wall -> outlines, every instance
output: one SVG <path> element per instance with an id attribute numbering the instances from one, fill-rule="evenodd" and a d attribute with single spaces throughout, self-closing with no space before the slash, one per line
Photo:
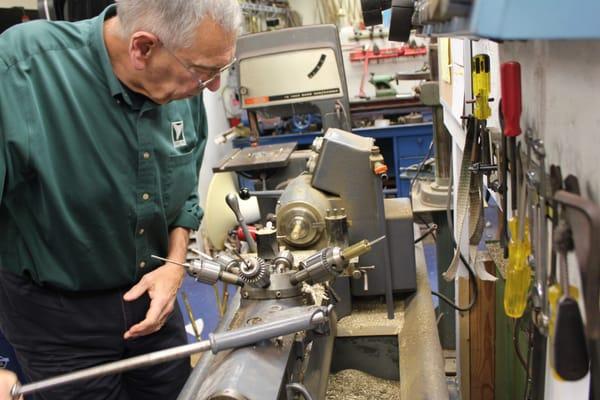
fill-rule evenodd
<path id="1" fill-rule="evenodd" d="M 364 62 L 350 62 L 350 52 L 356 50 L 360 50 L 362 46 L 368 45 L 371 50 L 374 43 L 380 48 L 400 47 L 403 43 L 392 42 L 382 39 L 366 40 L 362 40 L 358 42 L 352 39 L 354 32 L 352 27 L 348 27 L 340 29 L 340 37 L 344 58 L 344 64 L 348 89 L 349 100 L 352 102 L 358 99 L 358 95 L 364 73 Z M 376 74 L 381 74 L 392 75 L 398 72 L 403 73 L 414 72 L 420 69 L 427 60 L 427 56 L 419 56 L 417 57 L 403 57 L 378 61 L 370 61 L 364 85 L 364 91 L 367 96 L 371 97 L 375 97 L 375 87 L 368 82 L 371 73 Z M 399 96 L 413 96 L 413 88 L 418 85 L 418 81 L 399 81 L 399 83 L 391 82 L 393 88 L 395 88 Z M 425 39 L 415 38 L 418 44 L 425 43 Z"/>
<path id="2" fill-rule="evenodd" d="M 530 42 L 508 42 L 501 46 L 501 61 L 516 60 L 522 64 L 522 76 L 523 106 L 522 127 L 532 127 L 534 132 L 545 141 L 548 163 L 560 164 L 564 176 L 571 174 L 578 176 L 584 195 L 597 202 L 600 200 L 600 182 L 596 170 L 596 165 L 600 143 L 600 79 L 598 78 L 600 61 L 600 41 L 534 41 Z"/>
<path id="3" fill-rule="evenodd" d="M 0 8 L 7 8 L 17 6 L 23 7 L 27 9 L 37 9 L 37 0 L 0 0 Z"/>
<path id="4" fill-rule="evenodd" d="M 522 83 L 523 111 L 521 122 L 522 128 L 531 128 L 536 136 L 544 140 L 547 157 L 547 165 L 556 164 L 561 166 L 563 176 L 573 174 L 579 178 L 582 194 L 597 203 L 600 199 L 600 183 L 596 168 L 600 143 L 600 114 L 597 110 L 600 106 L 600 82 L 598 76 L 600 61 L 600 41 L 531 41 L 529 42 L 507 42 L 500 47 L 500 58 L 502 62 L 512 60 L 520 61 L 522 69 Z M 589 377 L 574 383 L 556 381 L 549 372 L 546 381 L 546 398 L 551 399 L 574 398 L 586 398 Z M 569 275 L 574 284 L 581 288 L 578 270 L 575 257 L 569 257 Z"/>
<path id="5" fill-rule="evenodd" d="M 574 173 L 578 178 L 584 195 L 597 203 L 600 199 L 600 183 L 596 171 L 597 150 L 600 146 L 600 115 L 598 111 L 600 87 L 598 76 L 600 61 L 600 41 L 522 41 L 499 43 L 496 62 L 517 61 L 522 65 L 522 95 L 523 111 L 520 124 L 523 130 L 531 128 L 535 136 L 544 140 L 548 166 L 555 163 L 561 166 L 563 176 Z M 545 395 L 546 399 L 585 398 L 589 385 L 589 376 L 577 382 L 559 382 L 547 368 Z M 445 109 L 445 122 L 454 137 L 455 156 L 459 156 L 464 136 L 450 111 Z M 581 288 L 578 267 L 572 253 L 569 258 L 569 272 L 571 283 Z M 471 43 L 473 54 L 491 49 L 488 41 L 481 40 Z M 498 76 L 492 63 L 492 92 L 498 92 Z M 460 161 L 454 158 L 455 175 Z M 495 112 L 499 105 L 495 104 L 491 107 Z M 467 57 L 468 42 L 464 49 Z M 583 315 L 583 302 L 580 306 Z M 465 86 L 470 85 L 466 79 Z"/>
<path id="6" fill-rule="evenodd" d="M 317 0 L 287 0 L 290 8 L 299 13 L 302 17 L 302 25 L 311 25 L 319 23 L 317 19 Z"/>

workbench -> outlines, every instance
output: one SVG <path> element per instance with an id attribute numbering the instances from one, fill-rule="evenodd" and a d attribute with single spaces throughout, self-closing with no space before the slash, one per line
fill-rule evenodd
<path id="1" fill-rule="evenodd" d="M 408 197 L 410 192 L 410 180 L 401 176 L 401 172 L 408 166 L 420 163 L 427 154 L 432 138 L 433 130 L 431 121 L 422 123 L 399 125 L 383 127 L 354 128 L 352 132 L 358 135 L 375 138 L 377 147 L 379 146 L 389 169 L 388 175 L 394 180 L 395 189 L 387 191 L 397 197 Z M 309 146 L 317 136 L 321 136 L 321 133 L 304 133 L 300 134 L 289 134 L 273 136 L 260 136 L 259 144 L 264 145 L 296 142 L 300 146 Z M 237 148 L 249 146 L 249 139 L 235 139 L 233 145 Z"/>

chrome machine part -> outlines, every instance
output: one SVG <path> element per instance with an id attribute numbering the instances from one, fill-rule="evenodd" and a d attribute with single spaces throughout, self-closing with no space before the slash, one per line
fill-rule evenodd
<path id="1" fill-rule="evenodd" d="M 221 265 L 218 262 L 202 259 L 198 260 L 193 260 L 186 269 L 189 275 L 190 275 L 200 282 L 205 283 L 210 285 L 214 285 L 218 281 L 222 271 Z"/>
<path id="2" fill-rule="evenodd" d="M 207 399 L 209 400 L 249 400 L 247 397 L 241 394 L 240 393 L 233 389 L 225 389 L 221 391 L 212 395 L 212 396 Z"/>
<path id="3" fill-rule="evenodd" d="M 324 193 L 312 187 L 310 183 L 311 175 L 300 175 L 289 183 L 279 200 L 277 210 L 277 226 L 278 234 L 283 240 L 288 245 L 295 248 L 307 248 L 314 245 L 321 247 L 326 245 L 327 239 L 323 234 L 325 224 L 324 215 L 326 209 L 331 208 L 330 202 Z"/>
<path id="4" fill-rule="evenodd" d="M 238 199 L 237 195 L 233 193 L 229 193 L 226 197 L 226 202 L 233 212 L 239 225 L 241 226 L 245 236 L 246 242 L 247 242 L 251 252 L 256 252 L 257 249 L 256 244 L 252 236 L 249 232 L 248 227 L 242 214 L 239 207 Z"/>
<path id="5" fill-rule="evenodd" d="M 328 209 L 326 212 L 325 223 L 328 240 L 328 245 L 331 246 L 347 247 L 349 243 L 348 232 L 348 222 L 346 213 L 344 208 L 339 209 L 335 208 L 332 210 Z"/>
<path id="6" fill-rule="evenodd" d="M 183 266 L 188 274 L 200 282 L 213 285 L 219 280 L 228 283 L 240 286 L 244 286 L 244 282 L 236 275 L 225 271 L 218 262 L 206 259 L 200 259 L 194 260 L 190 263 L 180 263 L 176 261 L 153 255 L 150 257 L 163 261 L 172 263 Z"/>
<path id="7" fill-rule="evenodd" d="M 283 273 L 289 271 L 293 267 L 294 259 L 292 252 L 288 250 L 280 251 L 273 261 L 275 268 L 275 272 L 279 273 Z"/>
<path id="8" fill-rule="evenodd" d="M 244 300 L 258 300 L 281 299 L 287 299 L 301 296 L 301 292 L 300 287 L 290 284 L 290 277 L 295 273 L 291 271 L 289 272 L 272 274 L 270 277 L 270 285 L 266 288 L 259 288 L 248 285 L 241 290 L 241 295 Z"/>
<path id="9" fill-rule="evenodd" d="M 290 283 L 294 285 L 306 281 L 310 284 L 320 283 L 328 281 L 341 274 L 347 262 L 341 256 L 342 252 L 339 247 L 328 247 L 312 255 L 299 263 L 300 270 L 290 277 Z"/>
<path id="10" fill-rule="evenodd" d="M 328 247 L 308 257 L 299 264 L 300 270 L 293 274 L 290 278 L 290 282 L 293 286 L 305 281 L 310 284 L 321 283 L 333 279 L 341 274 L 352 259 L 370 251 L 373 244 L 383 240 L 386 236 L 382 236 L 371 242 L 363 240 L 349 247 L 343 249 L 339 247 Z"/>
<path id="11" fill-rule="evenodd" d="M 256 257 L 250 257 L 240 264 L 239 278 L 250 286 L 257 288 L 267 288 L 270 284 L 270 274 L 269 267 L 263 259 Z"/>
<path id="12" fill-rule="evenodd" d="M 243 347 L 274 338 L 299 332 L 315 329 L 328 322 L 332 307 L 307 306 L 309 307 L 296 307 L 273 314 L 269 320 L 262 319 L 242 328 L 226 332 L 216 333 L 211 333 L 208 340 L 175 347 L 90 368 L 27 384 L 22 386 L 16 385 L 11 389 L 11 396 L 16 399 L 20 396 L 43 391 L 52 388 L 97 377 L 110 375 L 187 357 L 192 354 L 205 352 L 209 350 L 215 354 L 225 350 Z"/>
<path id="13" fill-rule="evenodd" d="M 256 231 L 257 245 L 257 252 L 259 257 L 265 260 L 271 260 L 275 258 L 279 251 L 279 247 L 277 239 L 277 230 L 269 227 L 265 227 Z"/>
<path id="14" fill-rule="evenodd" d="M 240 260 L 224 252 L 219 252 L 213 259 L 220 264 L 226 272 L 231 272 L 229 273 L 238 274 L 240 265 Z"/>

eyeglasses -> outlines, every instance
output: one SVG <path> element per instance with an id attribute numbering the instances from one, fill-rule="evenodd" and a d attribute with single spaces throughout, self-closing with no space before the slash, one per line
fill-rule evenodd
<path id="1" fill-rule="evenodd" d="M 200 89 L 204 89 L 222 73 L 229 69 L 238 60 L 234 57 L 231 61 L 221 68 L 214 72 L 209 72 L 204 68 L 192 65 L 187 64 L 173 53 L 169 48 L 163 45 L 162 47 L 182 66 L 197 80 Z M 202 75 L 209 75 L 209 78 L 204 80 L 198 77 Z"/>

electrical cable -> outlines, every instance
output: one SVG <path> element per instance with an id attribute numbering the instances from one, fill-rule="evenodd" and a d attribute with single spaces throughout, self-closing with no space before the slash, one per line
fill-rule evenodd
<path id="1" fill-rule="evenodd" d="M 428 151 L 426 155 L 419 165 L 419 166 L 415 175 L 411 180 L 409 187 L 410 193 L 412 193 L 412 190 L 414 183 L 417 179 L 427 160 L 431 157 L 431 153 L 433 148 L 434 141 L 432 140 L 428 148 Z"/>
<path id="2" fill-rule="evenodd" d="M 435 238 L 435 232 L 437 231 L 438 227 L 436 224 L 434 224 L 430 226 L 429 225 L 426 231 L 419 238 L 415 239 L 414 244 L 416 244 L 420 242 L 428 236 L 431 235 Z"/>
<path id="3" fill-rule="evenodd" d="M 470 277 L 469 282 L 472 288 L 473 295 L 469 304 L 465 307 L 461 307 L 444 295 L 436 291 L 431 290 L 431 294 L 436 296 L 442 300 L 454 309 L 463 312 L 470 311 L 476 303 L 478 296 L 478 287 L 476 281 L 476 276 L 470 264 L 462 254 L 459 249 L 454 236 L 450 210 L 450 203 L 452 192 L 453 175 L 452 172 L 452 165 L 451 163 L 449 172 L 450 176 L 448 184 L 446 211 L 447 222 L 451 240 L 455 251 L 459 251 L 459 256 L 466 268 Z M 414 180 L 418 177 L 419 171 L 426 160 L 429 159 L 431 150 L 434 142 L 432 141 L 429 148 L 428 153 L 423 160 L 416 175 L 411 182 L 411 189 Z M 425 221 L 422 217 L 417 214 L 414 214 L 427 226 L 428 230 L 431 230 L 433 226 Z M 415 244 L 421 241 L 427 235 L 424 235 L 415 241 Z M 432 236 L 437 240 L 436 235 Z M 410 193 L 412 194 L 412 189 Z"/>
<path id="4" fill-rule="evenodd" d="M 524 369 L 527 375 L 528 379 L 530 379 L 529 372 L 527 368 L 527 363 L 521 353 L 519 345 L 519 330 L 521 322 L 521 317 L 513 321 L 513 332 L 512 339 L 515 352 L 520 363 Z"/>
<path id="5" fill-rule="evenodd" d="M 465 307 L 461 307 L 442 294 L 432 290 L 431 293 L 435 295 L 445 302 L 457 311 L 470 311 L 476 303 L 478 296 L 478 288 L 476 280 L 477 278 L 471 266 L 460 251 L 454 237 L 453 229 L 453 225 L 451 220 L 450 205 L 452 183 L 453 181 L 452 164 L 450 164 L 450 176 L 448 184 L 446 215 L 450 236 L 454 249 L 459 252 L 459 257 L 467 269 L 470 278 L 469 282 L 472 288 L 473 295 L 469 304 Z"/>
<path id="6" fill-rule="evenodd" d="M 537 329 L 534 325 L 531 317 L 529 321 L 528 340 L 529 338 L 528 347 L 527 361 L 525 369 L 527 370 L 526 374 L 527 377 L 524 390 L 524 399 L 530 399 L 530 390 L 533 379 L 530 374 L 530 364 L 532 356 L 532 352 L 534 343 L 534 330 Z"/>

